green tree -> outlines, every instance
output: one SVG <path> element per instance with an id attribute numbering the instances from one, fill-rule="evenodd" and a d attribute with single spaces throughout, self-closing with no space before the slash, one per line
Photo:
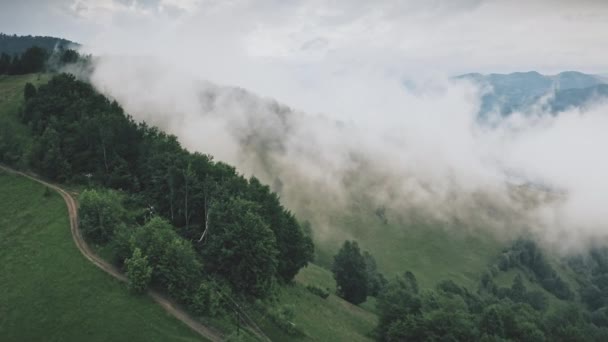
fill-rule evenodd
<path id="1" fill-rule="evenodd" d="M 79 216 L 80 226 L 85 236 L 92 241 L 99 243 L 106 243 L 112 238 L 115 230 L 120 225 L 124 224 L 125 211 L 123 207 L 121 198 L 116 192 L 109 190 L 85 190 L 79 197 L 80 208 L 79 209 Z"/>
<path id="2" fill-rule="evenodd" d="M 518 302 L 524 302 L 526 298 L 527 289 L 523 283 L 523 280 L 520 274 L 517 274 L 513 281 L 510 291 L 510 295 L 509 296 L 513 301 Z"/>
<path id="3" fill-rule="evenodd" d="M 368 293 L 368 275 L 366 269 L 366 261 L 361 253 L 357 242 L 353 241 L 345 241 L 342 247 L 334 257 L 334 261 L 332 267 L 332 271 L 337 284 L 337 292 L 339 296 L 354 304 L 358 304 L 365 301 Z"/>
<path id="4" fill-rule="evenodd" d="M 43 174 L 51 179 L 56 180 L 65 181 L 71 173 L 70 167 L 65 158 L 61 148 L 61 137 L 58 131 L 49 126 L 44 131 L 40 137 L 36 139 L 33 147 L 31 157 L 33 166 L 42 172 Z"/>
<path id="5" fill-rule="evenodd" d="M 379 319 L 376 331 L 381 341 L 394 340 L 401 340 L 395 336 L 410 336 L 407 331 L 411 329 L 413 331 L 419 329 L 422 324 L 420 316 L 422 312 L 422 302 L 418 294 L 418 286 L 415 276 L 410 272 L 406 272 L 405 274 L 392 279 L 378 296 L 377 307 L 379 314 Z M 436 302 L 435 297 L 428 302 Z M 388 333 L 392 331 L 393 337 Z M 411 332 L 415 335 L 419 332 Z M 400 321 L 404 321 L 401 323 L 396 323 Z"/>
<path id="6" fill-rule="evenodd" d="M 207 280 L 202 282 L 193 294 L 190 308 L 196 315 L 204 315 L 215 316 L 222 312 L 223 306 L 222 298 L 218 289 L 220 286 L 213 280 Z"/>
<path id="7" fill-rule="evenodd" d="M 232 285 L 237 290 L 253 296 L 264 296 L 268 294 L 277 269 L 278 262 L 277 257 L 278 253 L 274 235 L 268 226 L 256 212 L 256 205 L 249 201 L 238 198 L 233 198 L 214 206 L 210 214 L 208 240 L 200 247 L 206 269 L 212 273 L 218 274 L 227 279 Z"/>
<path id="8" fill-rule="evenodd" d="M 279 254 L 277 272 L 279 278 L 285 282 L 291 282 L 301 268 L 306 266 L 313 258 L 314 254 L 314 246 L 309 235 L 304 234 L 303 230 L 293 214 L 283 208 L 276 193 L 270 191 L 269 187 L 262 184 L 257 178 L 253 177 L 249 180 L 247 195 L 247 199 L 252 201 L 258 204 L 257 212 L 268 223 L 269 227 L 274 233 Z"/>
<path id="9" fill-rule="evenodd" d="M 367 282 L 368 294 L 372 296 L 377 296 L 386 285 L 387 281 L 384 277 L 378 270 L 376 261 L 370 253 L 364 250 L 363 255 L 365 261 L 367 276 L 368 284 Z"/>
<path id="10" fill-rule="evenodd" d="M 36 87 L 31 83 L 29 82 L 25 84 L 24 91 L 24 98 L 26 101 L 35 96 L 37 91 Z"/>
<path id="11" fill-rule="evenodd" d="M 151 266 L 153 267 L 152 282 L 167 290 L 174 298 L 186 302 L 190 300 L 196 288 L 201 281 L 201 264 L 190 242 L 179 236 L 171 225 L 165 219 L 154 217 L 143 226 L 136 228 L 131 238 L 132 248 L 140 248 L 147 257 Z"/>
<path id="12" fill-rule="evenodd" d="M 131 257 L 125 260 L 126 272 L 129 282 L 129 286 L 130 290 L 136 293 L 140 293 L 144 292 L 147 288 L 150 282 L 152 274 L 152 268 L 149 264 L 148 260 L 146 256 L 142 255 L 142 251 L 138 248 L 135 248 Z"/>
<path id="13" fill-rule="evenodd" d="M 479 324 L 480 326 L 480 331 L 490 336 L 494 335 L 500 337 L 505 336 L 504 325 L 498 311 L 495 306 L 489 306 L 483 313 Z"/>

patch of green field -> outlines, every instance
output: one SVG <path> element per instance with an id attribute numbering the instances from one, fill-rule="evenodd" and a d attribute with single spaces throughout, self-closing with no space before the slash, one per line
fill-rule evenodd
<path id="1" fill-rule="evenodd" d="M 308 338 L 318 341 L 367 341 L 372 339 L 370 334 L 376 325 L 377 321 L 376 315 L 357 306 L 347 302 L 335 295 L 335 284 L 331 272 L 311 263 L 309 266 L 301 270 L 297 276 L 295 284 L 291 286 L 287 286 L 280 289 L 279 301 L 282 305 L 291 304 L 295 306 L 295 317 L 294 322 L 298 328 L 306 334 Z M 324 299 L 309 292 L 305 287 L 310 284 L 330 289 L 330 294 L 328 298 Z"/>
<path id="2" fill-rule="evenodd" d="M 324 341 L 367 341 L 372 340 L 371 333 L 377 322 L 376 315 L 357 306 L 349 303 L 335 295 L 335 286 L 330 272 L 318 266 L 312 264 L 298 272 L 295 284 L 280 288 L 279 301 L 281 305 L 293 305 L 295 312 L 294 322 L 297 328 L 306 335 L 305 340 Z M 315 284 L 322 287 L 327 287 L 331 289 L 329 297 L 325 299 L 315 295 L 306 289 L 307 284 Z"/>
<path id="3" fill-rule="evenodd" d="M 129 293 L 124 285 L 94 266 L 80 254 L 71 237 L 67 209 L 63 199 L 55 192 L 44 198 L 44 186 L 21 177 L 0 172 L 0 263 L 2 267 L 0 274 L 0 341 L 200 341 L 197 334 L 168 314 L 147 296 L 135 296 Z"/>
<path id="4" fill-rule="evenodd" d="M 421 287 L 432 288 L 441 280 L 450 279 L 462 285 L 472 288 L 476 287 L 483 271 L 494 262 L 505 245 L 488 234 L 470 231 L 464 228 L 444 228 L 440 226 L 411 225 L 392 220 L 385 224 L 373 214 L 358 213 L 354 211 L 335 220 L 333 224 L 344 232 L 339 238 L 323 236 L 323 239 L 317 238 L 315 242 L 317 253 L 317 263 L 329 269 L 335 255 L 345 239 L 355 239 L 362 249 L 370 252 L 376 260 L 379 268 L 389 279 L 408 270 L 414 273 Z"/>

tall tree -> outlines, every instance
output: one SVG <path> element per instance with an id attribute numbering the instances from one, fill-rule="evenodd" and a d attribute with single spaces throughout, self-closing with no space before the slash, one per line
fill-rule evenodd
<path id="1" fill-rule="evenodd" d="M 366 262 L 360 251 L 358 244 L 354 241 L 345 241 L 342 247 L 334 257 L 334 261 L 332 267 L 332 271 L 337 284 L 337 291 L 339 296 L 352 303 L 357 304 L 364 302 L 366 300 L 368 292 L 368 275 L 366 269 Z"/>
<path id="2" fill-rule="evenodd" d="M 135 248 L 131 257 L 125 260 L 126 272 L 129 282 L 129 287 L 132 291 L 136 293 L 140 293 L 144 292 L 147 288 L 150 282 L 152 274 L 152 267 L 150 266 L 146 256 L 143 255 L 141 249 Z"/>
<path id="3" fill-rule="evenodd" d="M 121 198 L 115 191 L 110 191 L 85 190 L 79 197 L 79 214 L 80 226 L 85 236 L 93 241 L 100 243 L 109 242 L 118 226 L 123 223 L 125 215 L 124 209 L 121 204 Z"/>
<path id="4" fill-rule="evenodd" d="M 277 258 L 278 254 L 274 235 L 268 226 L 256 212 L 256 207 L 254 203 L 238 198 L 233 198 L 213 206 L 213 210 L 210 214 L 209 229 L 206 242 L 200 247 L 206 269 L 225 278 L 239 291 L 255 296 L 263 296 L 269 293 L 276 271 L 278 262 Z"/>

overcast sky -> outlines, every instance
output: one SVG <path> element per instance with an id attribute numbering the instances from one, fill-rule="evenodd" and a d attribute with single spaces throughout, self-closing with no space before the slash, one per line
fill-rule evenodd
<path id="1" fill-rule="evenodd" d="M 380 67 L 389 72 L 396 69 L 406 72 L 435 71 L 449 74 L 471 72 L 537 70 L 548 72 L 573 69 L 594 72 L 605 72 L 608 61 L 608 2 L 600 0 L 491 1 L 473 0 L 390 1 L 338 0 L 333 1 L 227 0 L 0 0 L 0 31 L 10 33 L 60 36 L 86 44 L 99 52 L 146 54 L 163 46 L 201 53 L 196 58 L 231 56 L 306 68 L 329 68 L 334 72 L 340 72 L 340 66 L 345 64 Z"/>

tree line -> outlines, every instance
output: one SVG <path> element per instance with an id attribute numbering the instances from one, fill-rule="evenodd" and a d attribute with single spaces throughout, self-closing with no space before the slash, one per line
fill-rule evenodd
<path id="1" fill-rule="evenodd" d="M 5 53 L 11 56 L 21 54 L 33 46 L 37 46 L 48 51 L 52 51 L 58 49 L 66 49 L 75 46 L 80 45 L 65 39 L 46 36 L 33 36 L 29 35 L 25 36 L 12 35 L 0 33 L 0 53 Z"/>
<path id="2" fill-rule="evenodd" d="M 82 60 L 86 60 L 87 57 L 82 56 L 76 51 L 71 49 L 61 48 L 51 51 L 37 46 L 33 46 L 26 49 L 23 53 L 11 55 L 5 52 L 0 54 L 0 75 L 19 75 L 43 72 L 49 70 L 55 70 L 65 65 L 75 63 Z"/>

